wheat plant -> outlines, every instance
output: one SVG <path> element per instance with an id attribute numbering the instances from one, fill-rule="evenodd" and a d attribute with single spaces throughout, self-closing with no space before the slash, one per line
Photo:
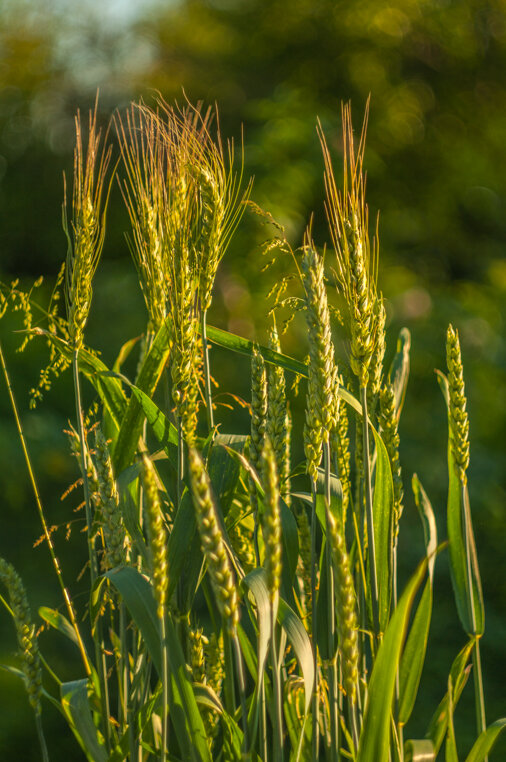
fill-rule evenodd
<path id="1" fill-rule="evenodd" d="M 477 722 L 475 742 L 465 762 L 485 761 L 506 720 L 486 725 L 480 646 L 485 617 L 468 490 L 469 428 L 458 332 L 450 325 L 447 338 L 448 374 L 438 374 L 448 410 L 448 541 L 439 546 L 435 513 L 417 475 L 411 484 L 425 534 L 425 556 L 402 591 L 398 588 L 397 551 L 405 493 L 399 425 L 409 373 L 409 331 L 402 329 L 391 367 L 384 364 L 387 345 L 385 301 L 378 289 L 378 232 L 370 243 L 363 163 L 367 115 L 356 147 L 349 104 L 343 107 L 344 164 L 339 182 L 323 131 L 318 127 L 324 157 L 330 248 L 315 241 L 309 228 L 299 248 L 292 248 L 279 227 L 271 248 L 290 256 L 298 292 L 277 301 L 270 335 L 255 343 L 207 323 L 217 270 L 248 203 L 251 187 L 234 168 L 233 143 L 224 151 L 215 113 L 188 104 L 182 111 L 159 99 L 154 109 L 142 102 L 114 118 L 120 153 L 114 169 L 108 131 L 102 138 L 94 108 L 85 135 L 77 115 L 71 222 L 63 215 L 68 247 L 63 283 L 67 313 L 61 318 L 53 302 L 45 312 L 48 328 L 32 328 L 31 310 L 45 311 L 15 285 L 2 286 L 0 312 L 22 308 L 28 337 L 48 342 L 51 368 L 59 372 L 72 365 L 76 407 L 69 437 L 84 489 L 89 603 L 73 601 L 48 525 L 4 356 L 0 349 L 2 369 L 45 538 L 62 595 L 59 609 L 40 608 L 39 616 L 48 628 L 61 631 L 76 647 L 72 681 L 62 681 L 41 653 L 21 578 L 8 559 L 0 559 L 0 579 L 8 595 L 0 598 L 17 631 L 20 667 L 7 667 L 26 684 L 44 760 L 57 758 L 55 740 L 43 737 L 44 706 L 56 705 L 89 762 L 169 762 L 429 762 L 458 760 L 454 718 L 472 661 Z M 109 191 L 116 175 L 132 226 L 127 238 L 146 306 L 146 324 L 134 377 L 120 372 L 122 349 L 113 371 L 85 341 L 93 279 L 103 248 Z M 469 642 L 456 657 L 424 738 L 409 738 L 409 729 L 424 665 L 432 612 L 434 567 L 440 552 L 448 553 L 458 614 Z M 251 358 L 250 430 L 224 431 L 212 394 L 209 343 Z M 306 314 L 306 361 L 282 353 L 275 312 L 298 307 Z M 304 426 L 292 421 L 290 380 L 307 382 Z M 82 409 L 81 382 L 92 386 L 96 400 L 89 410 Z M 304 463 L 292 466 L 295 438 L 304 446 Z M 52 373 L 46 370 L 40 378 L 47 387 Z"/>

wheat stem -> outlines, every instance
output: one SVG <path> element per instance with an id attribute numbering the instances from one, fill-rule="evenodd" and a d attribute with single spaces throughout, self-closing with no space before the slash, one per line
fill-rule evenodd
<path id="1" fill-rule="evenodd" d="M 316 524 L 317 520 L 316 511 L 316 484 L 313 478 L 311 481 L 312 499 L 311 530 L 311 607 L 312 629 L 311 629 L 313 649 L 313 663 L 315 679 L 314 691 L 312 699 L 312 762 L 317 762 L 319 741 L 318 737 L 319 727 L 318 721 L 319 699 L 319 685 L 318 664 L 317 641 L 317 577 L 318 561 L 316 545 Z"/>
<path id="2" fill-rule="evenodd" d="M 331 458 L 331 452 L 328 440 L 324 445 L 325 489 L 326 521 L 326 540 L 325 557 L 328 589 L 327 594 L 327 611 L 328 643 L 330 664 L 327 669 L 327 678 L 329 694 L 331 737 L 330 758 L 332 762 L 337 762 L 337 750 L 339 746 L 339 729 L 337 683 L 337 665 L 334 652 L 335 644 L 335 601 L 334 580 L 328 516 L 330 511 L 330 503 L 331 499 L 330 490 Z"/>
<path id="3" fill-rule="evenodd" d="M 206 412 L 208 427 L 210 433 L 214 428 L 214 419 L 211 384 L 210 371 L 209 344 L 207 337 L 207 310 L 202 312 L 201 319 L 201 335 L 203 347 L 204 371 L 204 388 L 206 407 Z"/>
<path id="4" fill-rule="evenodd" d="M 80 385 L 78 360 L 79 350 L 76 346 L 73 353 L 72 363 L 78 432 L 80 443 L 81 467 L 83 479 L 87 528 L 87 538 L 90 569 L 91 586 L 93 587 L 98 575 L 98 565 L 92 532 L 92 521 L 90 491 L 89 487 L 88 472 L 86 464 L 87 446 L 85 437 Z M 100 687 L 100 696 L 102 711 L 102 721 L 107 748 L 110 744 L 109 701 L 107 679 L 107 671 L 103 646 L 102 627 L 101 619 L 99 618 L 94 634 L 95 654 Z"/>
<path id="5" fill-rule="evenodd" d="M 368 409 L 367 398 L 367 386 L 362 386 L 360 390 L 362 409 L 363 439 L 363 473 L 365 492 L 366 511 L 368 538 L 368 547 L 370 562 L 371 588 L 371 594 L 373 617 L 373 629 L 376 634 L 379 634 L 379 600 L 375 545 L 373 508 L 369 443 Z"/>

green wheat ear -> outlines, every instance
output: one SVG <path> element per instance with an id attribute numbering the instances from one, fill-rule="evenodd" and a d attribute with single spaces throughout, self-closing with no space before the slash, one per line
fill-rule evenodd
<path id="1" fill-rule="evenodd" d="M 463 376 L 463 368 L 458 331 L 450 324 L 447 331 L 446 351 L 447 357 L 449 392 L 449 400 L 451 439 L 451 445 L 458 477 L 464 485 L 467 481 L 466 473 L 469 463 L 469 421 L 466 409 L 467 404 Z"/>
<path id="2" fill-rule="evenodd" d="M 102 135 L 97 126 L 97 102 L 94 111 L 89 113 L 88 138 L 86 152 L 84 148 L 80 114 L 78 110 L 75 120 L 76 142 L 74 153 L 74 163 L 72 209 L 72 217 L 70 225 L 67 220 L 66 198 L 63 205 L 63 224 L 68 243 L 65 284 L 69 338 L 75 349 L 81 347 L 90 308 L 92 293 L 92 281 L 103 247 L 105 232 L 105 219 L 112 176 L 106 188 L 105 183 L 111 157 L 112 147 L 105 144 L 101 150 Z"/>
<path id="3" fill-rule="evenodd" d="M 157 613 L 160 620 L 164 619 L 167 597 L 168 581 L 167 538 L 160 499 L 154 469 L 150 459 L 144 454 L 142 458 L 142 476 L 145 493 L 145 503 L 151 556 L 154 594 L 157 605 Z"/>
<path id="4" fill-rule="evenodd" d="M 335 424 L 337 409 L 337 400 L 336 393 L 338 380 L 337 369 L 334 358 L 334 347 L 331 335 L 330 317 L 324 280 L 323 262 L 310 241 L 303 250 L 302 273 L 306 302 L 306 320 L 308 328 L 310 357 L 306 415 L 306 421 L 304 431 L 304 445 L 307 463 L 307 470 L 313 482 L 317 480 L 317 469 L 322 457 L 323 444 L 329 441 L 329 433 Z"/>
<path id="5" fill-rule="evenodd" d="M 205 558 L 218 605 L 229 634 L 233 639 L 236 635 L 239 618 L 238 594 L 235 578 L 225 545 L 218 515 L 212 496 L 210 482 L 200 455 L 194 448 L 189 448 L 189 466 L 191 486 L 202 550 Z"/>
<path id="6" fill-rule="evenodd" d="M 25 588 L 20 577 L 12 565 L 0 556 L 0 579 L 7 589 L 17 634 L 19 648 L 25 685 L 30 703 L 37 716 L 41 714 L 41 705 L 42 683 L 40 660 L 37 639 L 35 632 L 35 627 L 31 619 L 31 615 Z"/>

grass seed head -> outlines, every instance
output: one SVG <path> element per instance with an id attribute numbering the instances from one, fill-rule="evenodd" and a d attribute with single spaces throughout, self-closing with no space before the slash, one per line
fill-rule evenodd
<path id="1" fill-rule="evenodd" d="M 282 554 L 281 537 L 280 497 L 275 455 L 270 439 L 266 435 L 262 455 L 262 480 L 265 491 L 263 521 L 263 531 L 265 550 L 265 559 L 264 563 L 267 577 L 267 586 L 271 603 L 276 600 L 281 582 L 281 558 Z"/>
<path id="2" fill-rule="evenodd" d="M 95 460 L 99 499 L 97 507 L 104 536 L 105 546 L 105 568 L 112 568 L 128 563 L 130 554 L 130 540 L 125 528 L 119 504 L 119 495 L 114 477 L 109 449 L 101 430 L 97 427 L 95 431 Z"/>
<path id="3" fill-rule="evenodd" d="M 239 615 L 238 596 L 236 583 L 230 560 L 225 546 L 218 516 L 211 492 L 210 482 L 200 455 L 194 448 L 189 448 L 189 467 L 191 487 L 202 548 L 219 608 L 231 638 L 236 636 Z"/>
<path id="4" fill-rule="evenodd" d="M 7 589 L 17 634 L 19 648 L 25 685 L 30 703 L 36 714 L 41 715 L 41 705 L 42 679 L 38 643 L 25 589 L 22 580 L 12 565 L 0 557 L 0 579 Z"/>
<path id="5" fill-rule="evenodd" d="M 305 248 L 302 264 L 302 272 L 306 301 L 306 319 L 308 327 L 310 359 L 304 442 L 308 472 L 312 480 L 316 481 L 317 469 L 321 459 L 324 442 L 327 442 L 335 421 L 337 400 L 336 394 L 337 378 L 337 369 L 334 358 L 334 347 L 331 335 L 330 318 L 324 281 L 323 262 L 312 244 L 308 243 Z"/>
<path id="6" fill-rule="evenodd" d="M 266 429 L 274 450 L 277 470 L 280 482 L 280 490 L 285 502 L 290 503 L 290 442 L 291 422 L 287 404 L 285 375 L 283 369 L 278 366 L 270 364 L 268 370 L 268 391 L 267 424 Z M 278 335 L 275 325 L 270 331 L 269 342 L 270 348 L 277 352 L 281 352 Z"/>
<path id="7" fill-rule="evenodd" d="M 386 447 L 390 462 L 392 472 L 394 493 L 393 512 L 393 519 L 394 523 L 393 532 L 394 542 L 396 542 L 399 530 L 399 521 L 402 514 L 403 506 L 403 489 L 402 474 L 399 456 L 399 448 L 400 440 L 398 432 L 398 423 L 396 411 L 395 394 L 391 384 L 385 384 L 382 388 L 380 394 L 380 414 L 379 418 L 380 432 Z"/>
<path id="8" fill-rule="evenodd" d="M 145 503 L 151 555 L 154 594 L 157 605 L 157 613 L 160 620 L 164 619 L 166 604 L 168 583 L 167 538 L 160 499 L 154 469 L 150 459 L 144 454 L 142 458 L 142 476 L 145 493 Z"/>
<path id="9" fill-rule="evenodd" d="M 90 308 L 92 295 L 92 281 L 103 247 L 105 232 L 105 219 L 111 182 L 106 186 L 106 178 L 111 156 L 111 146 L 100 148 L 102 137 L 97 125 L 97 103 L 94 112 L 90 111 L 87 148 L 84 152 L 80 113 L 75 117 L 76 137 L 76 144 L 74 152 L 74 169 L 72 211 L 72 220 L 69 228 L 66 211 L 66 199 L 63 206 L 63 223 L 68 242 L 65 289 L 69 336 L 73 346 L 78 350 L 81 346 Z"/>
<path id="10" fill-rule="evenodd" d="M 458 331 L 450 324 L 447 331 L 446 352 L 447 357 L 449 392 L 450 410 L 451 445 L 459 480 L 465 484 L 467 480 L 466 472 L 469 464 L 469 422 L 466 408 L 467 402 L 465 394 L 465 387 L 463 377 L 463 368 Z"/>

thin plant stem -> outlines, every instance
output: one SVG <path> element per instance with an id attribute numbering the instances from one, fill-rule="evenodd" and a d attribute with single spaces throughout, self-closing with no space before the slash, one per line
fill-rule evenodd
<path id="1" fill-rule="evenodd" d="M 468 606 L 472 632 L 475 638 L 475 643 L 473 651 L 473 665 L 475 696 L 475 705 L 477 728 L 478 734 L 482 733 L 486 727 L 486 722 L 484 694 L 479 637 L 477 636 L 476 615 L 474 599 L 471 560 L 471 544 L 470 535 L 471 519 L 468 492 L 465 482 L 461 481 L 461 495 L 462 519 L 464 528 L 466 555 L 466 571 L 467 575 L 466 584 L 466 589 L 468 600 Z M 484 758 L 484 762 L 488 761 L 488 756 Z"/>
<path id="2" fill-rule="evenodd" d="M 373 504 L 372 498 L 371 475 L 371 469 L 369 447 L 368 409 L 367 400 L 367 387 L 362 387 L 360 391 L 362 408 L 363 438 L 363 455 L 364 477 L 365 495 L 368 537 L 368 544 L 370 563 L 371 589 L 371 594 L 373 617 L 373 629 L 378 636 L 379 632 L 379 600 L 376 559 L 374 529 Z"/>
<path id="3" fill-rule="evenodd" d="M 264 762 L 268 762 L 268 758 L 267 727 L 266 702 L 265 693 L 265 683 L 262 676 L 262 681 L 260 697 L 261 703 L 261 739 L 262 759 Z"/>
<path id="4" fill-rule="evenodd" d="M 311 599 L 312 614 L 311 629 L 313 648 L 313 661 L 315 680 L 314 692 L 312 699 L 312 762 L 317 762 L 319 741 L 318 735 L 319 727 L 318 721 L 319 697 L 318 659 L 317 646 L 317 568 L 318 562 L 316 550 L 316 524 L 317 520 L 316 511 L 316 484 L 313 479 L 311 483 L 312 495 L 311 538 Z"/>
<path id="5" fill-rule="evenodd" d="M 330 662 L 327 672 L 327 677 L 329 692 L 330 726 L 331 730 L 331 743 L 330 756 L 331 762 L 337 762 L 337 750 L 339 746 L 339 727 L 337 685 L 337 664 L 334 651 L 335 643 L 335 614 L 334 579 L 329 535 L 328 518 L 327 519 L 327 535 L 325 553 L 328 588 L 327 600 L 328 638 L 329 655 L 331 654 Z M 331 495 L 330 491 L 331 457 L 330 445 L 327 441 L 324 445 L 326 517 L 330 509 Z"/>
<path id="6" fill-rule="evenodd" d="M 246 698 L 246 686 L 243 659 L 238 636 L 236 634 L 231 638 L 234 653 L 237 678 L 241 708 L 243 731 L 243 741 L 244 759 L 248 761 L 251 757 L 249 746 L 248 721 Z"/>
<path id="7" fill-rule="evenodd" d="M 209 432 L 213 431 L 214 425 L 214 417 L 212 403 L 211 381 L 210 374 L 209 346 L 207 338 L 207 310 L 202 312 L 201 323 L 201 332 L 203 348 L 204 370 L 204 390 L 206 406 L 206 413 Z"/>
<path id="8" fill-rule="evenodd" d="M 76 413 L 81 452 L 81 467 L 83 479 L 87 528 L 87 537 L 90 568 L 91 585 L 93 587 L 98 576 L 98 564 L 92 536 L 92 522 L 90 493 L 86 463 L 87 446 L 85 437 L 79 376 L 78 355 L 80 351 L 76 348 L 73 353 L 72 363 L 76 408 Z M 94 635 L 95 653 L 99 678 L 102 710 L 102 720 L 104 728 L 107 748 L 110 744 L 109 701 L 107 681 L 106 677 L 107 673 L 104 650 L 102 646 L 103 641 L 101 620 L 99 618 Z"/>
<path id="9" fill-rule="evenodd" d="M 165 614 L 160 619 L 160 632 L 162 652 L 162 737 L 162 745 L 160 757 L 161 762 L 166 762 L 168 743 L 168 681 L 169 677 L 168 672 L 168 654 L 166 634 Z"/>
<path id="10" fill-rule="evenodd" d="M 27 446 L 22 425 L 10 380 L 0 342 L 0 360 L 13 412 L 18 433 L 35 499 L 36 504 L 44 535 L 65 603 L 69 618 L 77 639 L 78 646 L 83 662 L 87 677 L 91 677 L 91 669 L 85 647 L 81 637 L 70 595 L 63 581 L 63 577 L 46 521 L 39 492 Z"/>
<path id="11" fill-rule="evenodd" d="M 276 631 L 276 613 L 277 601 L 271 603 L 271 641 L 270 645 L 273 687 L 274 713 L 275 722 L 273 724 L 273 758 L 274 762 L 282 762 L 283 758 L 283 721 L 282 698 L 280 673 L 278 661 Z"/>
<path id="12" fill-rule="evenodd" d="M 43 730 L 42 721 L 40 712 L 36 712 L 35 717 L 36 729 L 42 756 L 42 762 L 49 762 L 49 756 L 46 742 Z"/>
<path id="13" fill-rule="evenodd" d="M 177 422 L 178 440 L 178 450 L 177 473 L 177 504 L 179 508 L 181 500 L 183 488 L 184 468 L 184 439 L 181 419 L 179 418 Z"/>

